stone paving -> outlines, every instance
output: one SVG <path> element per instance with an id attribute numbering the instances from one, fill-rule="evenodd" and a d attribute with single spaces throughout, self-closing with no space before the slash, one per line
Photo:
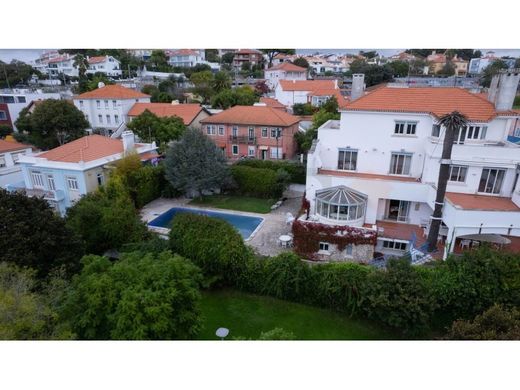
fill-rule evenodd
<path id="1" fill-rule="evenodd" d="M 303 193 L 298 191 L 288 190 L 283 194 L 287 199 L 278 209 L 274 210 L 267 214 L 262 214 L 200 206 L 201 205 L 194 206 L 188 205 L 190 199 L 184 198 L 176 198 L 172 199 L 166 198 L 160 198 L 153 201 L 146 205 L 141 211 L 141 217 L 143 221 L 148 222 L 154 219 L 161 214 L 173 207 L 177 207 L 181 206 L 198 208 L 230 213 L 253 216 L 264 218 L 264 222 L 255 234 L 246 244 L 254 248 L 258 254 L 266 256 L 272 256 L 291 249 L 281 248 L 278 239 L 280 235 L 286 234 L 291 232 L 291 226 L 286 224 L 286 215 L 289 211 L 295 218 L 301 206 L 301 201 Z"/>

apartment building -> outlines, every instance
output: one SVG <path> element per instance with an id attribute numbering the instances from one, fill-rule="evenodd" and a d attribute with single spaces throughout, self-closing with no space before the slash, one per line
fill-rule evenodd
<path id="1" fill-rule="evenodd" d="M 263 63 L 264 61 L 263 53 L 257 50 L 249 49 L 241 49 L 234 52 L 233 62 L 232 64 L 235 69 L 240 69 L 244 63 L 249 63 L 252 65 L 257 65 Z"/>
<path id="2" fill-rule="evenodd" d="M 349 245 L 340 247 L 331 240 L 316 238 L 313 256 L 319 260 L 331 259 L 369 261 L 377 252 L 389 255 L 400 255 L 421 247 L 425 241 L 434 207 L 445 129 L 438 124 L 439 117 L 457 110 L 468 118 L 468 125 L 456 131 L 451 161 L 450 176 L 444 205 L 437 257 L 445 257 L 448 253 L 461 251 L 485 241 L 519 244 L 520 230 L 520 146 L 508 141 L 508 136 L 520 116 L 520 112 L 511 109 L 520 77 L 520 70 L 501 73 L 494 81 L 487 97 L 459 88 L 379 88 L 349 103 L 341 112 L 341 120 L 326 122 L 318 131 L 318 138 L 308 155 L 306 198 L 309 203 L 309 214 L 298 221 L 303 224 L 310 224 L 313 229 L 334 226 L 353 237 Z"/>
<path id="3" fill-rule="evenodd" d="M 206 63 L 205 58 L 205 54 L 204 50 L 180 49 L 181 50 L 167 51 L 166 53 L 169 58 L 168 61 L 169 64 L 174 67 L 186 67 L 190 68 L 200 64 Z"/>
<path id="4" fill-rule="evenodd" d="M 201 121 L 204 133 L 210 137 L 223 152 L 228 159 L 235 160 L 240 158 L 277 159 L 292 159 L 296 152 L 296 143 L 293 136 L 298 130 L 299 118 L 289 114 L 277 108 L 268 107 L 263 103 L 258 103 L 253 106 L 235 106 L 205 119 Z"/>
<path id="5" fill-rule="evenodd" d="M 289 62 L 283 62 L 278 65 L 276 65 L 264 71 L 266 83 L 271 90 L 276 89 L 280 80 L 307 80 L 307 69 L 293 64 Z"/>
<path id="6" fill-rule="evenodd" d="M 89 66 L 86 72 L 89 74 L 102 73 L 110 77 L 121 77 L 122 73 L 120 61 L 113 57 L 114 56 L 96 56 L 87 58 Z"/>

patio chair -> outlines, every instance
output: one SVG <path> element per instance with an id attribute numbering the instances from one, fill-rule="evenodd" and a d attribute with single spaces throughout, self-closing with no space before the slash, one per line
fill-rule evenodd
<path id="1" fill-rule="evenodd" d="M 460 244 L 460 248 L 462 249 L 469 248 L 471 243 L 471 240 L 461 240 Z"/>
<path id="2" fill-rule="evenodd" d="M 295 219 L 293 215 L 291 214 L 293 213 L 287 212 L 286 215 L 286 224 L 289 225 L 293 223 Z"/>

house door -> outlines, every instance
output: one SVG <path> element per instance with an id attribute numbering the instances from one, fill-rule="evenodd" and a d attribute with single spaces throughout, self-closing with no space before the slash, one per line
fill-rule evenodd
<path id="1" fill-rule="evenodd" d="M 387 214 L 386 219 L 393 220 L 403 222 L 407 221 L 409 212 L 410 205 L 410 201 L 393 200 L 389 200 L 387 204 L 388 204 Z"/>
<path id="2" fill-rule="evenodd" d="M 269 151 L 265 150 L 262 150 L 261 153 L 261 158 L 262 160 L 266 160 L 267 158 L 267 152 Z"/>

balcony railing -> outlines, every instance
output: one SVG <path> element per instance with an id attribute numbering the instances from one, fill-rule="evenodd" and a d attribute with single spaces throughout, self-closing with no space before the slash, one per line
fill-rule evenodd
<path id="1" fill-rule="evenodd" d="M 236 143 L 255 144 L 257 143 L 257 141 L 256 137 L 242 136 L 235 136 L 231 135 L 229 138 L 230 142 Z"/>
<path id="2" fill-rule="evenodd" d="M 60 201 L 64 199 L 64 196 L 63 191 L 59 190 L 55 190 L 33 189 L 25 189 L 25 192 L 27 196 L 32 197 L 41 197 L 45 199 L 45 200 Z"/>

